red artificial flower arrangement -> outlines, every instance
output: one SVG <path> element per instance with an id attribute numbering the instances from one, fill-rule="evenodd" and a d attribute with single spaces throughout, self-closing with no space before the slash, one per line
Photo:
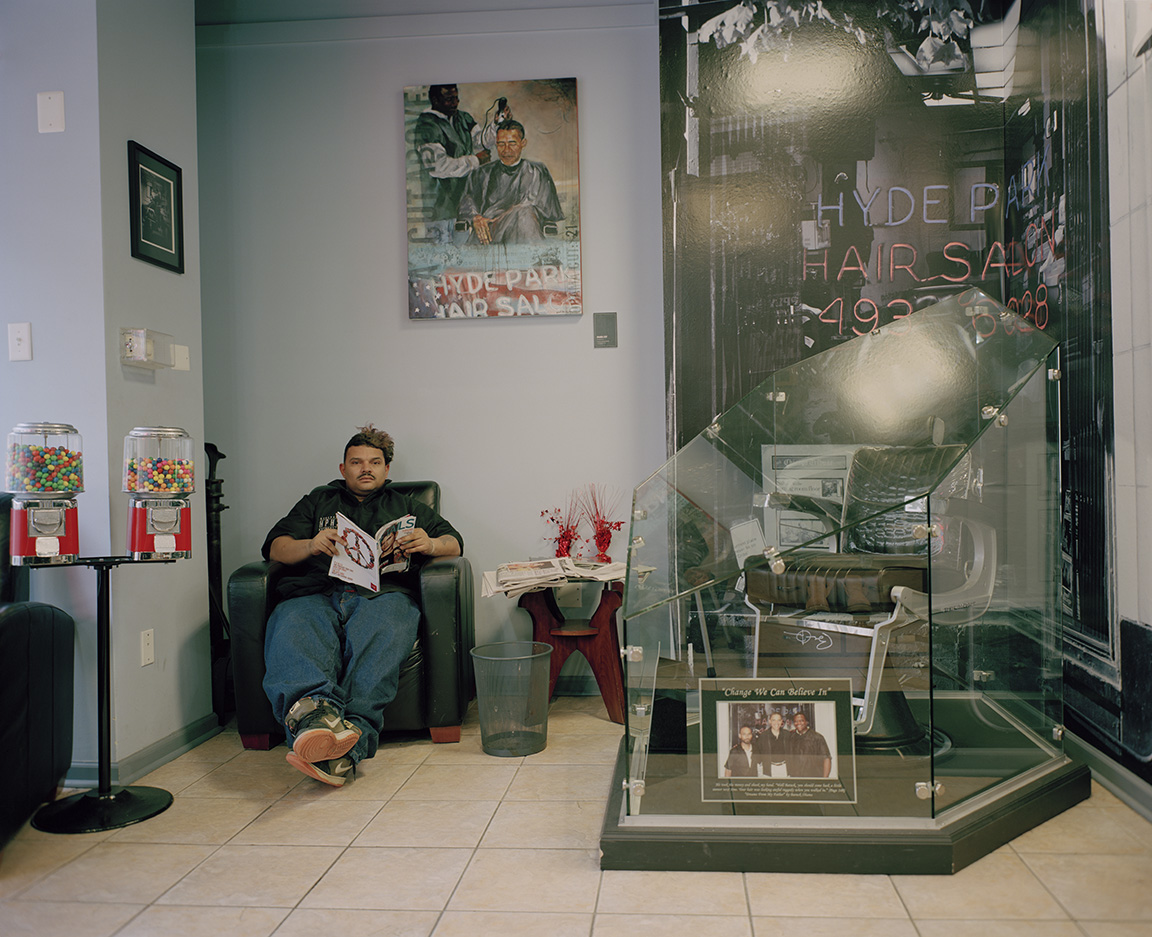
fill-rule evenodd
<path id="1" fill-rule="evenodd" d="M 614 533 L 622 528 L 624 522 L 620 520 L 609 520 L 610 515 L 616 511 L 619 501 L 619 494 L 609 494 L 594 484 L 590 484 L 580 499 L 584 513 L 593 529 L 593 541 L 597 551 L 596 561 L 604 564 L 612 562 L 608 552 Z"/>
<path id="2" fill-rule="evenodd" d="M 548 539 L 556 544 L 555 557 L 572 557 L 574 547 L 581 541 L 595 545 L 597 551 L 596 562 L 606 564 L 612 561 L 608 553 L 614 532 L 622 529 L 624 521 L 609 519 L 618 506 L 619 494 L 608 494 L 595 484 L 589 484 L 584 491 L 570 493 L 564 509 L 556 508 L 542 511 L 540 515 L 557 528 L 556 534 Z M 580 524 L 586 518 L 594 534 L 591 539 L 580 538 L 578 531 Z"/>
<path id="3" fill-rule="evenodd" d="M 572 556 L 572 547 L 581 539 L 578 535 L 578 529 L 581 518 L 581 511 L 579 499 L 576 495 L 570 494 L 564 510 L 557 508 L 542 511 L 541 515 L 547 522 L 556 526 L 558 532 L 550 539 L 556 544 L 555 557 L 561 557 Z"/>

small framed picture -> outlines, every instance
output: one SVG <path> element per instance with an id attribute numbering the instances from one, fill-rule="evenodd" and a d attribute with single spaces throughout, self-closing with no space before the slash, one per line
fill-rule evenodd
<path id="1" fill-rule="evenodd" d="M 131 256 L 178 273 L 184 273 L 182 174 L 179 167 L 134 141 L 128 141 L 129 182 L 131 232 Z"/>
<path id="2" fill-rule="evenodd" d="M 857 798 L 851 682 L 848 678 L 712 678 L 700 680 L 701 717 L 700 728 L 702 760 L 701 797 L 704 802 L 756 801 L 766 803 L 855 803 Z"/>

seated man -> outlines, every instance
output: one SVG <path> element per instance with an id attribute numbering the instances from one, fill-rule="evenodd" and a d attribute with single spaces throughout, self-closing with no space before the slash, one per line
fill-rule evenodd
<path id="1" fill-rule="evenodd" d="M 526 144 L 524 126 L 515 120 L 505 120 L 496 132 L 497 162 L 486 164 L 472 173 L 460 204 L 460 216 L 471 220 L 473 227 L 471 242 L 482 244 L 512 244 L 540 242 L 544 240 L 544 224 L 562 219 L 563 213 L 551 174 L 545 164 L 522 158 L 522 152 Z"/>
<path id="2" fill-rule="evenodd" d="M 369 424 L 348 440 L 339 470 L 342 477 L 310 491 L 269 532 L 263 547 L 264 557 L 290 566 L 277 589 L 282 600 L 269 617 L 265 642 L 266 674 L 263 685 L 277 719 L 286 726 L 289 745 L 288 762 L 307 775 L 333 786 L 342 786 L 358 761 L 375 756 L 384 708 L 396 695 L 400 667 L 413 648 L 421 612 L 414 599 L 418 586 L 417 567 L 426 557 L 462 555 L 462 537 L 451 525 L 425 505 L 388 489 L 387 478 L 394 451 L 393 438 Z M 331 559 L 344 543 L 337 529 L 337 511 L 368 532 L 375 533 L 384 523 L 412 514 L 417 525 L 399 535 L 398 552 L 412 560 L 407 571 L 381 574 L 379 593 L 328 576 Z"/>

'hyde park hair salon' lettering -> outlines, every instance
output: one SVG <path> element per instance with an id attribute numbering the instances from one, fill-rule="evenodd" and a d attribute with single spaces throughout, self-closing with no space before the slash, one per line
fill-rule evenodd
<path id="1" fill-rule="evenodd" d="M 883 225 L 890 227 L 900 226 L 910 221 L 916 212 L 917 202 L 916 195 L 910 190 L 902 186 L 890 186 L 887 192 L 887 218 L 878 222 L 872 212 L 873 207 L 883 189 L 879 188 L 872 192 L 865 200 L 859 191 L 852 192 L 865 226 Z M 951 199 L 941 196 L 951 192 L 951 186 L 942 184 L 924 185 L 920 194 L 922 221 L 927 224 L 947 224 L 951 219 L 941 216 L 940 206 L 947 206 Z M 999 186 L 991 183 L 974 183 L 969 190 L 967 223 L 976 223 L 981 214 L 996 206 L 999 201 Z M 835 216 L 839 228 L 845 225 L 845 206 L 844 195 L 842 191 L 835 202 L 825 204 L 822 196 L 817 195 L 816 210 L 817 220 L 823 220 L 826 213 Z M 901 217 L 896 217 L 899 211 L 905 212 Z"/>

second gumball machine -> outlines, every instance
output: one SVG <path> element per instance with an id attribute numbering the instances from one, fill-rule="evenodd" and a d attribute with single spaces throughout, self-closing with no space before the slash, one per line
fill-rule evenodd
<path id="1" fill-rule="evenodd" d="M 171 560 L 191 557 L 192 535 L 190 497 L 195 489 L 193 441 L 186 431 L 178 427 L 136 427 L 124 438 L 124 491 L 130 495 L 127 530 L 128 552 L 134 560 Z"/>

